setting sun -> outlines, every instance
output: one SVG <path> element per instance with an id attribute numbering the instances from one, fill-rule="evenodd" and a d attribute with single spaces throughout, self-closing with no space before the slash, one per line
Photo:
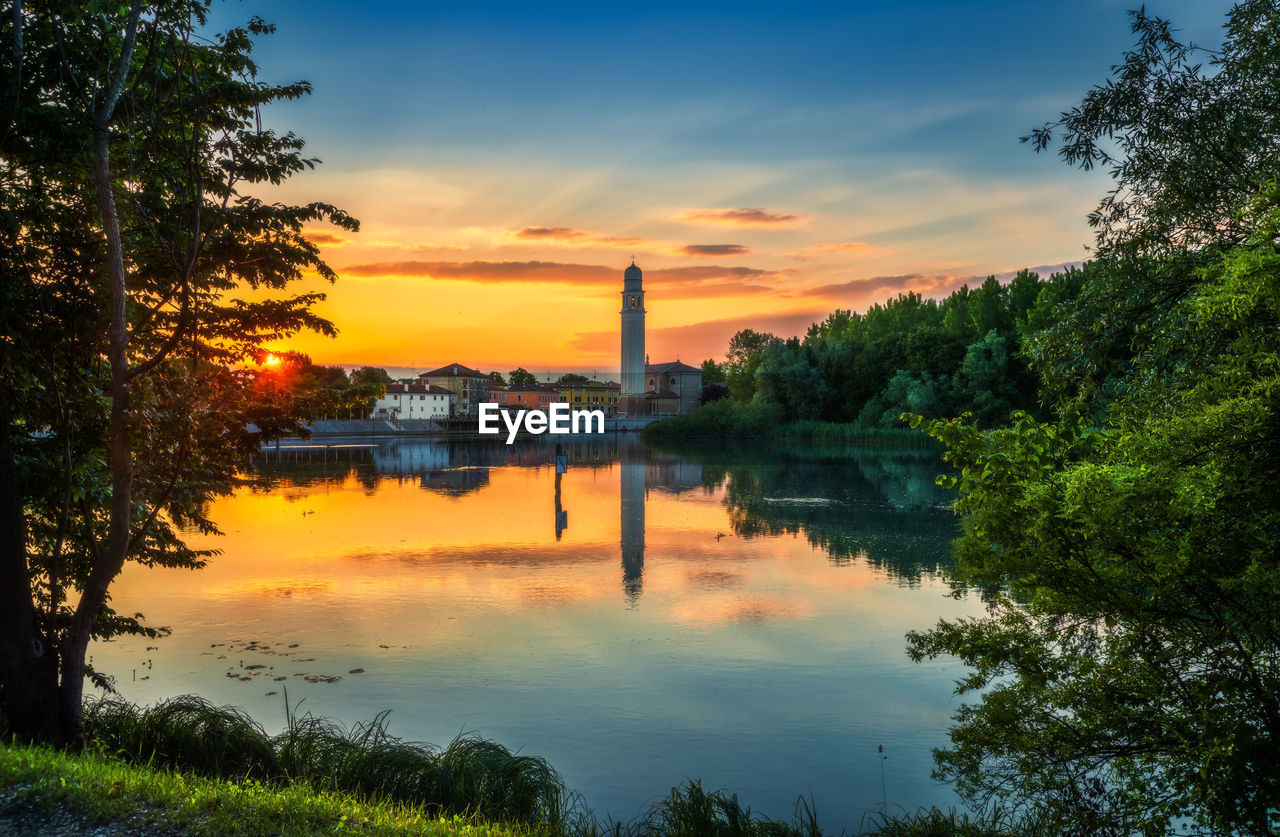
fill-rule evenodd
<path id="1" fill-rule="evenodd" d="M 269 354 L 265 361 L 265 366 L 272 367 L 279 366 L 283 359 L 273 354 Z"/>

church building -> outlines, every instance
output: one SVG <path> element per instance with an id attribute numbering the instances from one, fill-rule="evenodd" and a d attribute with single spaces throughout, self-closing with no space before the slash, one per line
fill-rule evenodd
<path id="1" fill-rule="evenodd" d="M 701 369 L 679 362 L 650 363 L 645 350 L 645 294 L 642 284 L 642 271 L 633 261 L 624 273 L 621 318 L 621 387 L 620 414 L 633 417 L 670 415 L 686 412 L 700 405 L 702 385 Z"/>

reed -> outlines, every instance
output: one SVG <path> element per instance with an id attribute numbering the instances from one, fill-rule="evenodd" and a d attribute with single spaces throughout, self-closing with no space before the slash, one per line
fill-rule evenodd
<path id="1" fill-rule="evenodd" d="M 647 812 L 617 830 L 632 837 L 822 837 L 812 806 L 802 799 L 798 802 L 795 818 L 789 823 L 751 813 L 750 807 L 743 808 L 736 795 L 725 791 L 706 792 L 699 781 L 694 780 L 672 789 L 668 796 L 654 804 Z"/>
<path id="2" fill-rule="evenodd" d="M 99 747 L 132 762 L 191 771 L 204 776 L 252 778 L 281 784 L 304 782 L 317 789 L 353 794 L 357 798 L 408 803 L 439 814 L 465 814 L 494 822 L 536 824 L 559 828 L 572 814 L 577 801 L 545 759 L 514 754 L 499 744 L 469 735 L 460 736 L 443 749 L 398 738 L 387 731 L 387 712 L 347 729 L 330 719 L 288 712 L 286 728 L 273 738 L 237 707 L 216 706 L 199 697 L 182 695 L 143 709 L 121 700 L 103 699 L 85 704 L 85 735 Z"/>
<path id="3" fill-rule="evenodd" d="M 601 823 L 544 759 L 515 754 L 499 744 L 469 735 L 458 736 L 444 749 L 400 739 L 388 732 L 387 712 L 348 728 L 326 718 L 288 712 L 285 730 L 271 737 L 239 708 L 215 705 L 197 696 L 180 696 L 143 708 L 114 698 L 87 702 L 84 713 L 86 736 L 98 750 L 147 767 L 241 782 L 304 805 L 297 793 L 314 794 L 316 799 L 346 798 L 370 805 L 389 805 L 425 818 L 460 817 L 474 825 L 513 826 L 522 834 L 587 837 L 822 837 L 813 804 L 800 797 L 791 821 L 774 820 L 753 812 L 728 791 L 706 792 L 696 779 L 679 786 L 632 821 Z M 1051 833 L 1026 822 L 1005 823 L 999 813 L 983 818 L 932 809 L 894 816 L 876 815 L 859 833 L 881 837 L 1040 837 Z"/>

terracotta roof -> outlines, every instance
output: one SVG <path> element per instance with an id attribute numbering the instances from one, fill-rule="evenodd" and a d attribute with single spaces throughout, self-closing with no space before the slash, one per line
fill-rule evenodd
<path id="1" fill-rule="evenodd" d="M 505 391 L 509 393 L 530 393 L 557 394 L 557 389 L 553 385 L 535 384 L 534 385 L 518 386 L 510 386 Z"/>
<path id="2" fill-rule="evenodd" d="M 593 380 L 585 382 L 581 382 L 561 384 L 556 384 L 555 388 L 560 390 L 582 388 L 599 389 L 612 388 L 620 388 L 620 385 Z"/>
<path id="3" fill-rule="evenodd" d="M 386 394 L 426 394 L 453 395 L 452 391 L 441 387 L 424 383 L 414 383 L 406 384 L 395 383 L 386 385 Z"/>
<path id="4" fill-rule="evenodd" d="M 488 379 L 488 375 L 479 371 L 458 363 L 451 363 L 431 371 L 420 373 L 418 378 L 439 377 L 457 377 L 480 378 Z"/>
<path id="5" fill-rule="evenodd" d="M 653 364 L 646 364 L 645 369 L 645 374 L 686 373 L 700 373 L 701 369 L 687 365 L 679 361 Z"/>

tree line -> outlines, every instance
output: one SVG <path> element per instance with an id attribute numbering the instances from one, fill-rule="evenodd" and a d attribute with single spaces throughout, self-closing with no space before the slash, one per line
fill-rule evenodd
<path id="1" fill-rule="evenodd" d="M 871 307 L 864 314 L 840 309 L 810 327 L 804 337 L 785 339 L 746 328 L 732 336 L 724 362 L 703 361 L 704 380 L 726 382 L 729 396 L 740 405 L 771 412 L 781 421 L 855 422 L 866 427 L 897 427 L 904 410 L 935 418 L 969 412 L 985 427 L 1004 420 L 1013 408 L 1033 408 L 1037 402 L 1036 382 L 1028 368 L 1026 349 L 1034 335 L 1053 320 L 1055 309 L 1078 294 L 1090 267 L 1068 269 L 1045 278 L 1025 269 L 1003 284 L 992 275 L 974 290 L 965 285 L 941 300 L 927 299 L 912 291 Z"/>

